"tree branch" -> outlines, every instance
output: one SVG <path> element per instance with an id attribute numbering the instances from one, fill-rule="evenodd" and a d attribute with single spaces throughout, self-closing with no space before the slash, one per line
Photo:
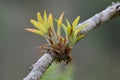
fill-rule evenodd
<path id="1" fill-rule="evenodd" d="M 80 25 L 84 24 L 88 24 L 87 25 L 86 27 L 82 29 L 83 30 L 78 33 L 81 34 L 87 34 L 87 33 L 95 28 L 100 25 L 116 17 L 116 16 L 120 16 L 120 2 L 116 2 L 118 3 L 112 3 L 112 5 L 106 8 L 106 9 L 92 17 L 87 20 L 83 22 L 78 24 L 77 29 Z M 31 71 L 23 80 L 39 80 L 47 69 L 52 63 L 54 61 L 54 57 L 52 57 L 52 54 L 55 52 L 49 51 L 41 57 L 33 66 L 33 69 Z"/>
<path id="2" fill-rule="evenodd" d="M 22 80 L 39 80 L 47 69 L 52 63 L 54 59 L 50 54 L 52 53 L 51 51 L 49 55 L 49 51 L 48 53 L 46 53 L 34 64 L 32 66 L 33 70 L 32 68 L 31 72 L 28 74 L 29 75 Z"/>
<path id="3" fill-rule="evenodd" d="M 118 16 L 120 16 L 120 2 L 115 3 L 113 2 L 111 6 L 109 6 L 104 10 L 97 14 L 85 21 L 81 23 L 79 23 L 77 27 L 78 27 L 83 24 L 87 24 L 86 28 L 82 28 L 84 29 L 80 31 L 82 32 L 79 32 L 79 34 L 85 34 L 97 27 L 102 24 L 108 21 L 109 21 L 114 18 Z"/>

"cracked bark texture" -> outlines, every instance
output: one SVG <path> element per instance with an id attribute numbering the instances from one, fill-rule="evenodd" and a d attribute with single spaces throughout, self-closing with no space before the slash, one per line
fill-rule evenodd
<path id="1" fill-rule="evenodd" d="M 115 3 L 113 2 L 111 6 L 108 7 L 104 10 L 97 14 L 85 21 L 81 23 L 79 23 L 77 27 L 80 27 L 80 25 L 84 24 L 88 24 L 87 25 L 84 29 L 81 29 L 83 30 L 78 33 L 81 34 L 86 34 L 90 31 L 102 24 L 118 16 L 120 16 L 120 2 Z M 39 80 L 47 69 L 52 63 L 54 60 L 54 59 L 51 54 L 55 54 L 53 52 L 49 52 L 45 54 L 32 66 L 33 68 L 31 71 L 23 80 Z"/>

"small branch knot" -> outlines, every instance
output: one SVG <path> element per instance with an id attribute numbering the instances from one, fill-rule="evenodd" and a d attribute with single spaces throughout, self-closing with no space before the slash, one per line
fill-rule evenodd
<path id="1" fill-rule="evenodd" d="M 119 5 L 115 8 L 118 9 L 120 8 L 120 5 Z"/>
<path id="2" fill-rule="evenodd" d="M 119 4 L 116 8 L 119 13 L 120 13 L 120 6 Z"/>

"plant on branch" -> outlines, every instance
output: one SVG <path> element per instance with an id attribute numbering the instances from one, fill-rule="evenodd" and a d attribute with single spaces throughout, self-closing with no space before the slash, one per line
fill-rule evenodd
<path id="1" fill-rule="evenodd" d="M 39 47 L 44 50 L 40 52 L 42 53 L 46 53 L 48 51 L 52 50 L 54 52 L 53 57 L 54 57 L 56 62 L 60 62 L 63 61 L 67 64 L 71 62 L 71 58 L 70 51 L 71 51 L 73 46 L 80 40 L 84 37 L 84 34 L 82 34 L 78 35 L 78 34 L 83 28 L 87 26 L 86 24 L 81 25 L 79 28 L 76 28 L 76 26 L 77 26 L 80 19 L 80 16 L 77 17 L 72 23 L 72 25 L 66 18 L 66 25 L 62 23 L 63 18 L 64 14 L 64 13 L 61 14 L 58 20 L 57 19 L 53 19 L 51 12 L 47 18 L 47 15 L 45 10 L 44 12 L 44 16 L 43 18 L 39 12 L 37 14 L 37 21 L 36 21 L 32 19 L 30 21 L 34 26 L 34 27 L 38 29 L 28 28 L 25 29 L 25 30 L 35 33 L 43 37 L 44 37 L 44 39 L 49 43 L 41 46 Z M 55 22 L 57 22 L 57 31 L 55 31 L 54 21 Z M 65 38 L 62 34 L 61 36 L 61 30 L 62 28 L 65 34 Z"/>
<path id="2" fill-rule="evenodd" d="M 74 20 L 72 24 L 66 19 L 66 25 L 62 23 L 62 21 L 64 13 L 63 12 L 59 18 L 60 19 L 53 19 L 51 12 L 47 18 L 47 15 L 45 10 L 44 12 L 44 16 L 43 18 L 39 12 L 37 14 L 37 18 L 38 20 L 36 21 L 32 19 L 32 20 L 29 21 L 36 27 L 36 29 L 28 28 L 24 29 L 26 30 L 37 34 L 43 37 L 49 43 L 47 44 L 39 47 L 44 50 L 40 52 L 43 53 L 45 53 L 36 63 L 31 66 L 33 67 L 31 71 L 23 80 L 38 80 L 42 77 L 44 73 L 52 63 L 53 61 L 60 62 L 64 61 L 67 64 L 71 62 L 71 57 L 70 52 L 75 44 L 80 40 L 89 32 L 100 25 L 108 21 L 109 21 L 114 18 L 120 16 L 120 2 L 114 3 L 113 1 L 112 5 L 111 5 L 104 10 L 99 13 L 96 14 L 92 17 L 86 20 L 81 23 L 78 24 L 80 18 L 79 16 Z M 57 22 L 57 31 L 53 28 L 55 27 L 54 22 Z M 63 30 L 65 34 L 65 36 L 61 35 L 61 30 Z"/>

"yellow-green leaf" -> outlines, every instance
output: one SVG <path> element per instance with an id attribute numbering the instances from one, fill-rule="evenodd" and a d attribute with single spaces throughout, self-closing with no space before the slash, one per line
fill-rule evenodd
<path id="1" fill-rule="evenodd" d="M 66 39 L 68 37 L 67 32 L 67 26 L 62 23 L 62 27 L 66 36 Z"/>
<path id="2" fill-rule="evenodd" d="M 62 13 L 59 18 L 58 21 L 57 34 L 58 35 L 60 36 L 61 34 L 61 27 L 62 21 L 64 14 L 65 13 Z"/>
<path id="3" fill-rule="evenodd" d="M 60 15 L 60 16 L 58 20 L 58 26 L 61 26 L 62 20 L 63 20 L 64 12 Z"/>
<path id="4" fill-rule="evenodd" d="M 26 30 L 33 33 L 38 34 L 42 36 L 45 36 L 43 32 L 36 29 L 30 28 L 25 28 L 25 30 Z"/>
<path id="5" fill-rule="evenodd" d="M 73 46 L 80 40 L 85 36 L 83 35 L 81 35 L 77 37 L 72 40 L 70 46 Z"/>
<path id="6" fill-rule="evenodd" d="M 81 30 L 87 26 L 87 24 L 83 24 L 78 28 L 76 29 L 74 35 L 77 36 L 77 35 Z"/>
<path id="7" fill-rule="evenodd" d="M 71 27 L 70 21 L 69 23 L 68 19 L 66 19 L 67 27 L 71 28 L 69 27 Z"/>
<path id="8" fill-rule="evenodd" d="M 70 22 L 66 19 L 67 27 L 67 34 L 69 38 L 70 32 L 71 28 L 70 30 L 71 26 Z"/>
<path id="9" fill-rule="evenodd" d="M 34 26 L 35 27 L 40 30 L 44 33 L 47 33 L 48 30 L 47 30 L 46 26 L 45 26 L 38 22 L 32 19 L 30 21 Z"/>
<path id="10" fill-rule="evenodd" d="M 47 14 L 45 10 L 44 11 L 44 24 L 48 29 L 49 26 L 48 25 Z"/>
<path id="11" fill-rule="evenodd" d="M 75 43 L 75 44 L 85 36 L 86 35 L 81 34 L 83 35 L 80 35 L 76 38 Z"/>
<path id="12" fill-rule="evenodd" d="M 80 19 L 80 16 L 78 16 L 73 22 L 72 24 L 73 28 L 73 30 L 75 30 L 78 23 Z"/>
<path id="13" fill-rule="evenodd" d="M 53 30 L 54 27 L 53 26 L 53 18 L 51 13 L 50 12 L 48 19 L 50 26 Z"/>
<path id="14" fill-rule="evenodd" d="M 37 16 L 38 22 L 43 23 L 43 19 L 39 11 L 37 14 Z"/>

